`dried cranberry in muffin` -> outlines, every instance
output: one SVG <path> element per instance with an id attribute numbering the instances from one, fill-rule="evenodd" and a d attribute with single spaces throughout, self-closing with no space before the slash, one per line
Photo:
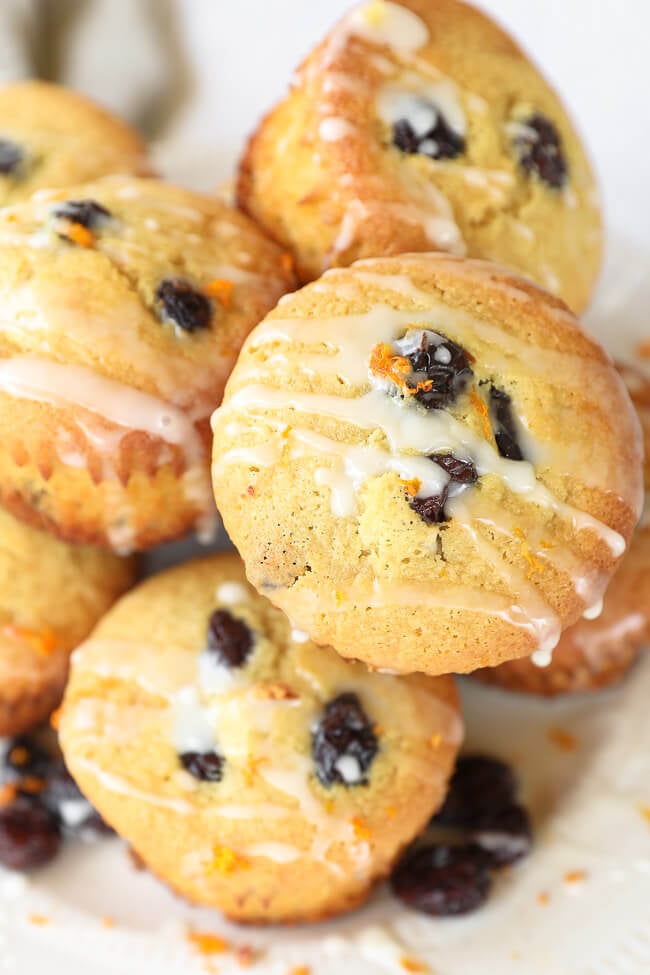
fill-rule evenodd
<path id="1" fill-rule="evenodd" d="M 367 784 L 367 773 L 378 751 L 378 742 L 371 723 L 356 694 L 348 692 L 340 695 L 328 703 L 313 734 L 312 743 L 312 753 L 316 768 L 317 777 L 324 786 L 329 787 L 336 783 L 349 787 Z"/>
<path id="2" fill-rule="evenodd" d="M 11 870 L 27 871 L 45 864 L 52 860 L 58 852 L 62 838 L 60 822 L 55 813 L 48 809 L 38 797 L 20 794 L 13 800 L 0 808 L 0 864 Z"/>
<path id="3" fill-rule="evenodd" d="M 517 432 L 515 419 L 513 414 L 511 397 L 504 391 L 492 385 L 490 389 L 490 413 L 496 442 L 500 455 L 509 460 L 520 461 L 524 460 L 524 456 L 517 439 Z"/>
<path id="4" fill-rule="evenodd" d="M 559 189 L 565 185 L 568 177 L 568 169 L 560 136 L 556 127 L 552 121 L 537 111 L 531 116 L 518 122 L 514 143 L 521 167 L 528 173 L 535 176 L 552 188 Z"/>
<path id="5" fill-rule="evenodd" d="M 425 103 L 435 114 L 435 123 L 425 132 L 421 134 L 416 132 L 408 118 L 401 118 L 394 123 L 392 140 L 394 145 L 401 151 L 407 154 L 418 154 L 427 156 L 432 159 L 455 158 L 463 152 L 465 147 L 465 140 L 449 126 L 441 112 L 430 103 Z"/>
<path id="6" fill-rule="evenodd" d="M 429 459 L 445 470 L 450 476 L 450 481 L 439 495 L 433 495 L 423 498 L 413 497 L 409 499 L 409 505 L 422 519 L 427 524 L 442 523 L 448 520 L 448 516 L 445 510 L 445 504 L 449 497 L 450 486 L 454 484 L 466 486 L 476 483 L 479 475 L 472 461 L 458 458 L 451 453 L 432 454 Z"/>
<path id="7" fill-rule="evenodd" d="M 160 283 L 156 291 L 156 302 L 161 318 L 165 321 L 169 321 L 184 331 L 190 333 L 208 328 L 211 322 L 213 310 L 211 302 L 205 295 L 198 291 L 188 282 L 180 278 L 167 278 Z"/>
<path id="8" fill-rule="evenodd" d="M 53 209 L 53 217 L 66 220 L 80 225 L 90 230 L 95 230 L 104 222 L 111 217 L 110 212 L 100 204 L 90 199 L 66 201 Z"/>
<path id="9" fill-rule="evenodd" d="M 223 757 L 213 751 L 205 752 L 192 752 L 183 753 L 179 755 L 179 759 L 184 769 L 188 771 L 191 775 L 201 781 L 208 782 L 220 782 L 223 776 Z"/>
<path id="10" fill-rule="evenodd" d="M 207 636 L 207 650 L 216 656 L 221 665 L 231 668 L 236 668 L 244 666 L 254 646 L 253 634 L 247 625 L 241 620 L 234 617 L 228 610 L 220 609 L 213 612 L 209 620 Z"/>
<path id="11" fill-rule="evenodd" d="M 419 911 L 434 916 L 446 917 L 468 913 L 477 909 L 485 901 L 491 886 L 490 872 L 481 851 L 470 845 L 455 846 L 434 845 L 414 849 L 401 860 L 391 877 L 391 885 L 394 893 L 406 905 Z"/>
<path id="12" fill-rule="evenodd" d="M 4 138 L 0 138 L 0 175 L 14 175 L 20 168 L 25 158 L 23 149 L 16 143 L 10 140 Z"/>
<path id="13" fill-rule="evenodd" d="M 439 333 L 423 330 L 418 348 L 405 354 L 405 357 L 411 365 L 411 373 L 406 376 L 406 385 L 413 391 L 412 395 L 421 405 L 428 409 L 440 409 L 451 405 L 465 389 L 473 374 L 468 355 L 462 347 Z"/>

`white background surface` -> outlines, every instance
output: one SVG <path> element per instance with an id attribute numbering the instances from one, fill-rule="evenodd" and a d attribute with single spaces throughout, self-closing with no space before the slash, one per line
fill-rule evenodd
<path id="1" fill-rule="evenodd" d="M 185 924 L 222 931 L 236 945 L 253 943 L 265 949 L 253 969 L 241 969 L 229 954 L 213 959 L 220 974 L 288 975 L 292 965 L 310 965 L 310 975 L 404 975 L 395 959 L 403 950 L 428 962 L 434 975 L 650 975 L 650 827 L 640 813 L 640 803 L 650 803 L 650 662 L 646 659 L 619 691 L 567 703 L 533 702 L 482 688 L 465 687 L 471 747 L 494 752 L 515 761 L 538 830 L 533 856 L 499 884 L 487 908 L 470 918 L 437 922 L 403 911 L 381 892 L 364 911 L 326 926 L 265 932 L 226 926 L 215 915 L 188 908 L 147 875 L 134 872 L 118 843 L 72 848 L 51 868 L 26 883 L 0 874 L 0 971 L 30 975 L 194 975 L 205 971 L 204 963 L 191 954 L 182 936 Z M 590 321 L 619 355 L 622 335 L 646 335 L 650 301 L 650 196 L 647 185 L 650 151 L 650 59 L 646 50 L 650 29 L 650 5 L 643 0 L 493 0 L 482 5 L 511 27 L 551 77 L 574 112 L 595 157 L 616 236 L 609 270 Z M 285 87 L 294 65 L 347 5 L 343 0 L 177 0 L 176 9 L 183 22 L 178 39 L 193 68 L 193 92 L 159 151 L 171 175 L 209 188 L 228 176 L 245 135 Z M 563 754 L 549 742 L 548 729 L 558 724 L 576 734 L 577 751 Z M 395 949 L 378 950 L 373 927 L 379 923 L 394 939 Z M 585 870 L 585 883 L 570 886 L 563 879 L 567 871 Z M 36 911 L 52 919 L 47 927 L 35 927 L 27 918 Z M 125 37 L 125 72 L 136 54 Z M 551 896 L 547 907 L 537 903 L 542 890 Z M 106 914 L 115 919 L 115 928 L 102 927 Z"/>

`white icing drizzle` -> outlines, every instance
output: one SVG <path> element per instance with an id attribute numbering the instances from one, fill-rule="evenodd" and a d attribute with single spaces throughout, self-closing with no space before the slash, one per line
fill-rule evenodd
<path id="1" fill-rule="evenodd" d="M 404 75 L 397 81 L 385 86 L 379 91 L 376 104 L 379 116 L 389 127 L 401 119 L 407 119 L 416 135 L 422 137 L 436 125 L 439 112 L 447 123 L 459 136 L 464 136 L 467 128 L 466 118 L 460 103 L 457 86 L 451 79 L 441 76 L 439 80 L 434 81 L 409 73 Z"/>
<path id="2" fill-rule="evenodd" d="M 601 615 L 603 607 L 603 598 L 601 597 L 583 612 L 583 618 L 586 620 L 595 620 Z"/>
<path id="3" fill-rule="evenodd" d="M 245 603 L 250 601 L 250 596 L 249 592 L 245 586 L 238 582 L 229 581 L 220 584 L 215 593 L 216 603 L 223 604 L 229 606 Z"/>
<path id="4" fill-rule="evenodd" d="M 429 38 L 429 31 L 422 19 L 407 8 L 389 0 L 369 0 L 353 9 L 339 25 L 337 43 L 342 46 L 346 43 L 348 36 L 355 35 L 373 44 L 388 46 L 401 57 L 407 57 L 426 44 Z"/>

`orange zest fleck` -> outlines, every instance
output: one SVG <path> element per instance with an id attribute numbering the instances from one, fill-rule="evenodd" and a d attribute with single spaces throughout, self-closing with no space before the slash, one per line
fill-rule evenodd
<path id="1" fill-rule="evenodd" d="M 356 839 L 367 843 L 372 837 L 372 832 L 365 822 L 359 816 L 355 816 L 350 820 L 354 833 Z"/>
<path id="2" fill-rule="evenodd" d="M 547 734 L 549 741 L 557 747 L 560 751 L 570 752 L 575 750 L 578 743 L 576 738 L 572 733 L 561 727 L 557 726 L 553 726 L 548 729 Z"/>
<path id="3" fill-rule="evenodd" d="M 650 358 L 650 341 L 642 341 L 637 344 L 636 349 L 637 355 L 641 358 L 647 359 Z"/>
<path id="4" fill-rule="evenodd" d="M 256 758 L 253 757 L 249 758 L 247 765 L 242 771 L 245 781 L 248 786 L 252 786 L 255 778 L 259 773 L 259 768 L 263 765 L 268 763 L 269 759 L 265 756 L 261 756 Z"/>
<path id="5" fill-rule="evenodd" d="M 51 715 L 49 721 L 51 728 L 56 731 L 59 729 L 62 709 L 58 707 Z"/>
<path id="6" fill-rule="evenodd" d="M 214 846 L 212 853 L 212 860 L 206 864 L 208 870 L 227 875 L 242 870 L 249 869 L 250 864 L 246 858 L 238 854 L 230 848 L 222 846 Z"/>
<path id="7" fill-rule="evenodd" d="M 55 649 L 56 645 L 56 637 L 52 630 L 46 627 L 38 630 L 9 623 L 5 623 L 2 628 L 2 633 L 10 639 L 20 641 L 26 644 L 35 652 L 41 655 L 46 656 L 50 655 Z"/>
<path id="8" fill-rule="evenodd" d="M 427 965 L 420 961 L 404 955 L 400 960 L 400 965 L 405 971 L 413 973 L 426 973 L 430 971 Z"/>
<path id="9" fill-rule="evenodd" d="M 11 783 L 7 783 L 0 786 L 0 807 L 10 803 L 17 797 L 17 786 Z"/>
<path id="10" fill-rule="evenodd" d="M 545 906 L 549 903 L 550 899 L 550 895 L 545 891 L 540 891 L 537 896 L 537 903 L 541 906 Z"/>
<path id="11" fill-rule="evenodd" d="M 46 926 L 51 923 L 51 919 L 46 915 L 36 913 L 28 914 L 28 919 L 29 923 L 38 926 Z"/>
<path id="12" fill-rule="evenodd" d="M 282 431 L 280 436 L 284 439 L 288 439 L 290 435 L 292 429 L 291 426 L 287 425 Z"/>
<path id="13" fill-rule="evenodd" d="M 339 590 L 334 593 L 336 605 L 339 606 L 345 601 L 345 593 Z"/>
<path id="14" fill-rule="evenodd" d="M 333 799 L 327 799 L 324 803 L 325 808 L 327 813 L 330 815 L 334 812 L 335 804 Z"/>
<path id="15" fill-rule="evenodd" d="M 650 825 L 650 804 L 639 803 L 638 807 L 639 813 L 646 821 L 649 827 Z"/>
<path id="16" fill-rule="evenodd" d="M 115 927 L 115 920 L 110 916 L 103 916 L 101 920 L 102 926 L 107 929 L 111 929 Z"/>
<path id="17" fill-rule="evenodd" d="M 567 872 L 564 876 L 564 882 L 568 884 L 576 884 L 584 882 L 587 876 L 586 872 L 583 870 L 573 870 Z"/>
<path id="18" fill-rule="evenodd" d="M 394 819 L 397 814 L 397 810 L 394 806 L 390 806 L 386 808 L 385 813 L 386 817 L 390 819 Z"/>
<path id="19" fill-rule="evenodd" d="M 414 478 L 407 480 L 402 481 L 408 495 L 412 497 L 416 497 L 421 488 L 422 484 L 421 480 L 414 477 Z"/>
<path id="20" fill-rule="evenodd" d="M 299 696 L 288 684 L 280 682 L 268 682 L 256 685 L 253 691 L 253 696 L 259 699 L 266 700 L 294 700 Z"/>
<path id="21" fill-rule="evenodd" d="M 294 259 L 291 253 L 285 251 L 281 256 L 281 266 L 285 272 L 289 272 L 293 271 L 294 267 Z"/>
<path id="22" fill-rule="evenodd" d="M 488 406 L 474 388 L 470 392 L 470 401 L 472 405 L 481 418 L 484 436 L 489 442 L 492 438 L 492 429 L 489 420 L 489 413 Z"/>
<path id="23" fill-rule="evenodd" d="M 311 969 L 307 966 L 301 965 L 293 968 L 289 971 L 288 975 L 310 975 Z"/>
<path id="24" fill-rule="evenodd" d="M 441 733 L 437 732 L 431 736 L 430 742 L 432 749 L 438 749 L 442 742 L 442 737 Z"/>
<path id="25" fill-rule="evenodd" d="M 62 221 L 60 226 L 57 232 L 62 236 L 68 239 L 79 246 L 89 249 L 94 247 L 96 238 L 90 230 L 82 225 L 73 221 Z"/>
<path id="26" fill-rule="evenodd" d="M 218 300 L 222 305 L 226 309 L 230 308 L 233 290 L 234 286 L 233 282 L 223 279 L 216 278 L 212 280 L 205 285 L 203 289 L 204 293 L 209 297 Z"/>
<path id="27" fill-rule="evenodd" d="M 413 394 L 421 388 L 431 388 L 432 380 L 427 380 L 423 383 L 419 383 L 415 386 L 407 385 L 405 377 L 412 372 L 412 366 L 407 358 L 394 353 L 390 345 L 385 343 L 379 343 L 371 350 L 369 362 L 369 369 L 376 376 L 388 379 L 396 385 L 405 393 Z"/>
<path id="28" fill-rule="evenodd" d="M 202 955 L 207 956 L 223 953 L 229 950 L 230 946 L 227 940 L 215 934 L 191 930 L 187 934 L 187 939 L 192 946 Z"/>
<path id="29" fill-rule="evenodd" d="M 47 784 L 44 779 L 33 776 L 27 776 L 22 778 L 19 783 L 21 791 L 27 792 L 31 794 L 38 794 L 44 791 Z"/>
<path id="30" fill-rule="evenodd" d="M 28 762 L 30 755 L 29 750 L 23 746 L 18 745 L 9 750 L 9 758 L 12 764 L 13 765 L 20 766 L 24 765 Z"/>
<path id="31" fill-rule="evenodd" d="M 521 540 L 520 550 L 523 557 L 528 563 L 529 567 L 525 576 L 529 579 L 537 572 L 541 573 L 545 571 L 545 567 L 543 563 L 533 555 L 525 538 L 523 531 L 519 528 L 515 528 L 513 534 Z"/>

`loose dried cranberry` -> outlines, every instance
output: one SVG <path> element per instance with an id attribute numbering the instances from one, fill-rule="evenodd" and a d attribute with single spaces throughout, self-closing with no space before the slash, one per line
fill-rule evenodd
<path id="1" fill-rule="evenodd" d="M 522 122 L 522 130 L 518 132 L 514 140 L 519 157 L 520 166 L 527 172 L 533 174 L 554 189 L 559 189 L 565 184 L 568 174 L 568 167 L 563 152 L 562 142 L 556 127 L 551 121 L 540 113 L 536 113 Z"/>
<path id="2" fill-rule="evenodd" d="M 446 487 L 441 494 L 422 498 L 415 497 L 409 498 L 409 505 L 427 525 L 433 524 L 442 523 L 448 520 L 444 507 L 448 494 Z"/>
<path id="3" fill-rule="evenodd" d="M 449 786 L 449 790 L 444 804 L 432 822 L 440 825 L 456 827 L 470 827 L 487 815 L 495 815 L 513 804 L 516 791 L 516 780 L 510 767 L 504 762 L 481 755 L 462 756 L 458 761 Z"/>
<path id="4" fill-rule="evenodd" d="M 58 817 L 35 796 L 19 795 L 11 803 L 0 807 L 0 864 L 12 870 L 27 871 L 45 864 L 55 857 L 61 845 L 61 827 Z"/>
<path id="5" fill-rule="evenodd" d="M 67 201 L 55 208 L 52 214 L 56 217 L 70 221 L 91 230 L 95 230 L 105 221 L 111 217 L 110 212 L 100 204 L 90 199 Z"/>
<path id="6" fill-rule="evenodd" d="M 22 148 L 17 144 L 10 140 L 0 138 L 0 174 L 5 175 L 12 175 L 20 166 L 24 158 L 24 153 Z"/>
<path id="7" fill-rule="evenodd" d="M 436 123 L 425 133 L 420 135 L 415 132 L 410 122 L 407 118 L 400 119 L 393 124 L 393 144 L 404 153 L 424 155 L 432 159 L 455 158 L 465 150 L 465 140 L 449 126 L 441 112 L 436 108 Z"/>
<path id="8" fill-rule="evenodd" d="M 517 431 L 512 409 L 511 398 L 506 392 L 492 385 L 490 391 L 490 409 L 497 447 L 501 456 L 509 460 L 520 461 L 524 460 L 523 453 L 517 441 Z"/>
<path id="9" fill-rule="evenodd" d="M 489 869 L 481 852 L 469 845 L 458 846 L 434 845 L 411 851 L 398 865 L 391 878 L 392 889 L 396 896 L 408 906 L 426 914 L 445 917 L 468 913 L 477 909 L 485 900 L 492 884 Z"/>
<path id="10" fill-rule="evenodd" d="M 213 612 L 209 620 L 207 636 L 207 650 L 216 655 L 221 664 L 230 668 L 243 667 L 253 648 L 254 641 L 252 632 L 243 621 L 234 617 L 226 610 L 220 609 Z"/>
<path id="11" fill-rule="evenodd" d="M 423 331 L 420 347 L 406 356 L 412 367 L 412 373 L 405 378 L 411 389 L 415 389 L 414 398 L 427 409 L 439 409 L 450 405 L 464 390 L 473 375 L 468 355 L 462 347 L 438 333 L 432 333 Z M 438 340 L 432 342 L 429 335 Z"/>
<path id="12" fill-rule="evenodd" d="M 168 320 L 189 333 L 209 327 L 212 319 L 212 306 L 208 298 L 200 292 L 194 289 L 192 285 L 180 278 L 168 278 L 161 282 L 156 291 L 156 301 L 159 307 L 162 318 Z"/>
<path id="13" fill-rule="evenodd" d="M 472 484 L 477 482 L 479 476 L 475 466 L 471 460 L 464 460 L 456 457 L 451 453 L 439 453 L 430 456 L 430 459 L 447 472 L 450 476 L 451 482 L 467 485 Z"/>
<path id="14" fill-rule="evenodd" d="M 179 756 L 180 762 L 187 771 L 196 778 L 202 781 L 213 782 L 220 782 L 223 776 L 223 758 L 214 751 L 201 753 L 199 752 L 185 752 Z"/>
<path id="15" fill-rule="evenodd" d="M 336 783 L 347 786 L 367 784 L 367 773 L 378 751 L 378 743 L 371 723 L 363 709 L 357 695 L 347 691 L 329 702 L 314 732 L 312 740 L 312 754 L 315 762 L 317 777 L 324 786 L 329 787 Z"/>
<path id="16" fill-rule="evenodd" d="M 474 819 L 470 836 L 473 842 L 484 852 L 491 866 L 500 867 L 514 862 L 528 854 L 532 844 L 532 828 L 530 818 L 526 810 L 520 805 L 513 803 L 499 810 L 485 811 Z"/>

